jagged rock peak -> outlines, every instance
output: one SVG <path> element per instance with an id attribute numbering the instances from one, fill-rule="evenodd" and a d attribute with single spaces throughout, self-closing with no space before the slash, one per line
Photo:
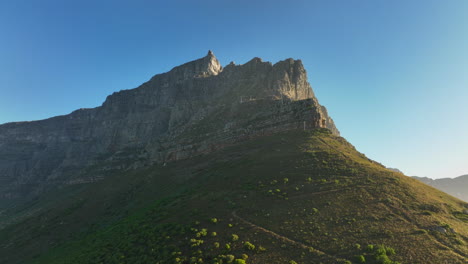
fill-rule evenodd
<path id="1" fill-rule="evenodd" d="M 209 50 L 207 55 L 204 59 L 204 60 L 207 64 L 207 71 L 208 75 L 215 75 L 219 74 L 222 70 L 222 67 L 220 63 L 217 59 L 213 52 L 210 50 Z"/>
<path id="2" fill-rule="evenodd" d="M 217 59 L 213 52 L 209 50 L 207 55 L 203 58 L 197 59 L 175 67 L 167 73 L 159 74 L 155 75 L 152 80 L 158 79 L 162 76 L 166 76 L 168 75 L 180 81 L 191 79 L 195 77 L 197 78 L 213 76 L 218 75 L 223 69 L 220 63 Z"/>

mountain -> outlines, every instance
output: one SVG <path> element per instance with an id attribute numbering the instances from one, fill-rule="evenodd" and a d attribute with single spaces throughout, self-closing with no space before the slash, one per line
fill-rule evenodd
<path id="1" fill-rule="evenodd" d="M 468 175 L 463 175 L 452 179 L 452 178 L 433 179 L 425 177 L 421 177 L 413 176 L 413 178 L 417 179 L 425 183 L 454 196 L 468 203 Z"/>
<path id="2" fill-rule="evenodd" d="M 307 80 L 306 73 L 301 61 L 290 59 L 273 64 L 255 58 L 243 65 L 230 64 L 223 69 L 211 50 L 205 57 L 179 66 L 166 73 L 156 75 L 136 89 L 120 91 L 109 96 L 101 106 L 93 109 L 80 109 L 68 115 L 32 122 L 9 123 L 0 126 L 0 192 L 3 199 L 19 199 L 39 193 L 53 186 L 90 182 L 102 179 L 109 170 L 134 168 L 183 159 L 218 149 L 245 139 L 286 130 L 301 128 L 307 129 L 325 127 L 338 134 L 332 119 L 328 115 L 326 109 L 318 103 Z M 104 162 L 109 163 L 101 172 L 90 174 L 86 169 Z M 139 160 L 128 165 L 120 161 L 127 159 Z"/>
<path id="3" fill-rule="evenodd" d="M 166 73 L 157 75 L 136 89 L 118 92 L 108 97 L 101 107 L 76 111 L 68 115 L 35 122 L 11 123 L 0 126 L 0 170 L 2 174 L 0 225 L 0 263 L 304 263 L 466 263 L 468 259 L 468 204 L 418 181 L 390 170 L 360 153 L 340 135 L 326 110 L 314 96 L 301 61 L 289 59 L 273 64 L 256 58 L 242 65 L 230 64 L 223 68 L 210 51 L 205 57 L 177 67 Z"/>
<path id="4" fill-rule="evenodd" d="M 386 169 L 388 169 L 395 172 L 399 173 L 403 173 L 402 174 L 404 173 L 399 170 L 400 169 L 395 168 L 391 168 L 389 167 Z"/>

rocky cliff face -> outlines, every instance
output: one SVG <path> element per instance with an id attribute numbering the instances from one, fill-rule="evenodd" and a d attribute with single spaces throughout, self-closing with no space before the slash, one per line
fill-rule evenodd
<path id="1" fill-rule="evenodd" d="M 30 122 L 8 123 L 0 126 L 0 197 L 13 198 L 36 193 L 49 186 L 93 181 L 103 176 L 106 170 L 123 169 L 187 158 L 212 151 L 248 138 L 293 129 L 327 128 L 335 134 L 339 133 L 324 107 L 319 104 L 308 82 L 305 70 L 300 60 L 287 59 L 274 64 L 255 58 L 243 65 L 228 64 L 224 69 L 211 51 L 205 57 L 179 66 L 166 73 L 156 75 L 136 89 L 120 91 L 109 96 L 101 107 L 90 109 L 80 109 L 68 115 L 55 117 L 46 120 Z M 98 165 L 99 169 L 90 174 L 89 169 Z"/>

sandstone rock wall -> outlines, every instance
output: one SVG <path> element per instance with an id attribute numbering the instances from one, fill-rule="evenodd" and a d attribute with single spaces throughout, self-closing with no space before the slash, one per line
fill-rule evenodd
<path id="1" fill-rule="evenodd" d="M 87 182 L 83 175 L 88 167 L 108 161 L 123 160 L 133 160 L 132 165 L 120 165 L 128 168 L 187 158 L 209 152 L 251 137 L 292 129 L 310 129 L 322 127 L 328 128 L 335 134 L 339 133 L 324 107 L 319 104 L 307 80 L 306 72 L 300 60 L 289 59 L 273 64 L 255 58 L 243 65 L 229 64 L 223 69 L 211 50 L 206 57 L 178 66 L 166 73 L 156 75 L 136 89 L 120 91 L 110 95 L 99 108 L 74 110 L 71 114 L 39 121 L 11 123 L 0 125 L 0 197 L 11 198 L 34 194 L 52 185 L 81 182 Z"/>

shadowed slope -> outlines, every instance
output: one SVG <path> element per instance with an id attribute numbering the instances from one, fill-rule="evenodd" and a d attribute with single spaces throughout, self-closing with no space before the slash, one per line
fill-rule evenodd
<path id="1" fill-rule="evenodd" d="M 248 255 L 247 263 L 287 263 L 292 260 L 298 263 L 358 263 L 362 256 L 368 263 L 392 263 L 389 259 L 403 263 L 466 263 L 468 259 L 468 223 L 467 204 L 418 181 L 388 170 L 379 164 L 368 159 L 342 138 L 332 135 L 326 130 L 310 131 L 291 131 L 258 138 L 203 156 L 153 167 L 147 170 L 107 178 L 102 182 L 85 185 L 70 198 L 42 209 L 22 222 L 0 233 L 0 261 L 11 263 L 196 263 L 225 263 L 232 256 L 240 260 L 243 254 Z"/>

